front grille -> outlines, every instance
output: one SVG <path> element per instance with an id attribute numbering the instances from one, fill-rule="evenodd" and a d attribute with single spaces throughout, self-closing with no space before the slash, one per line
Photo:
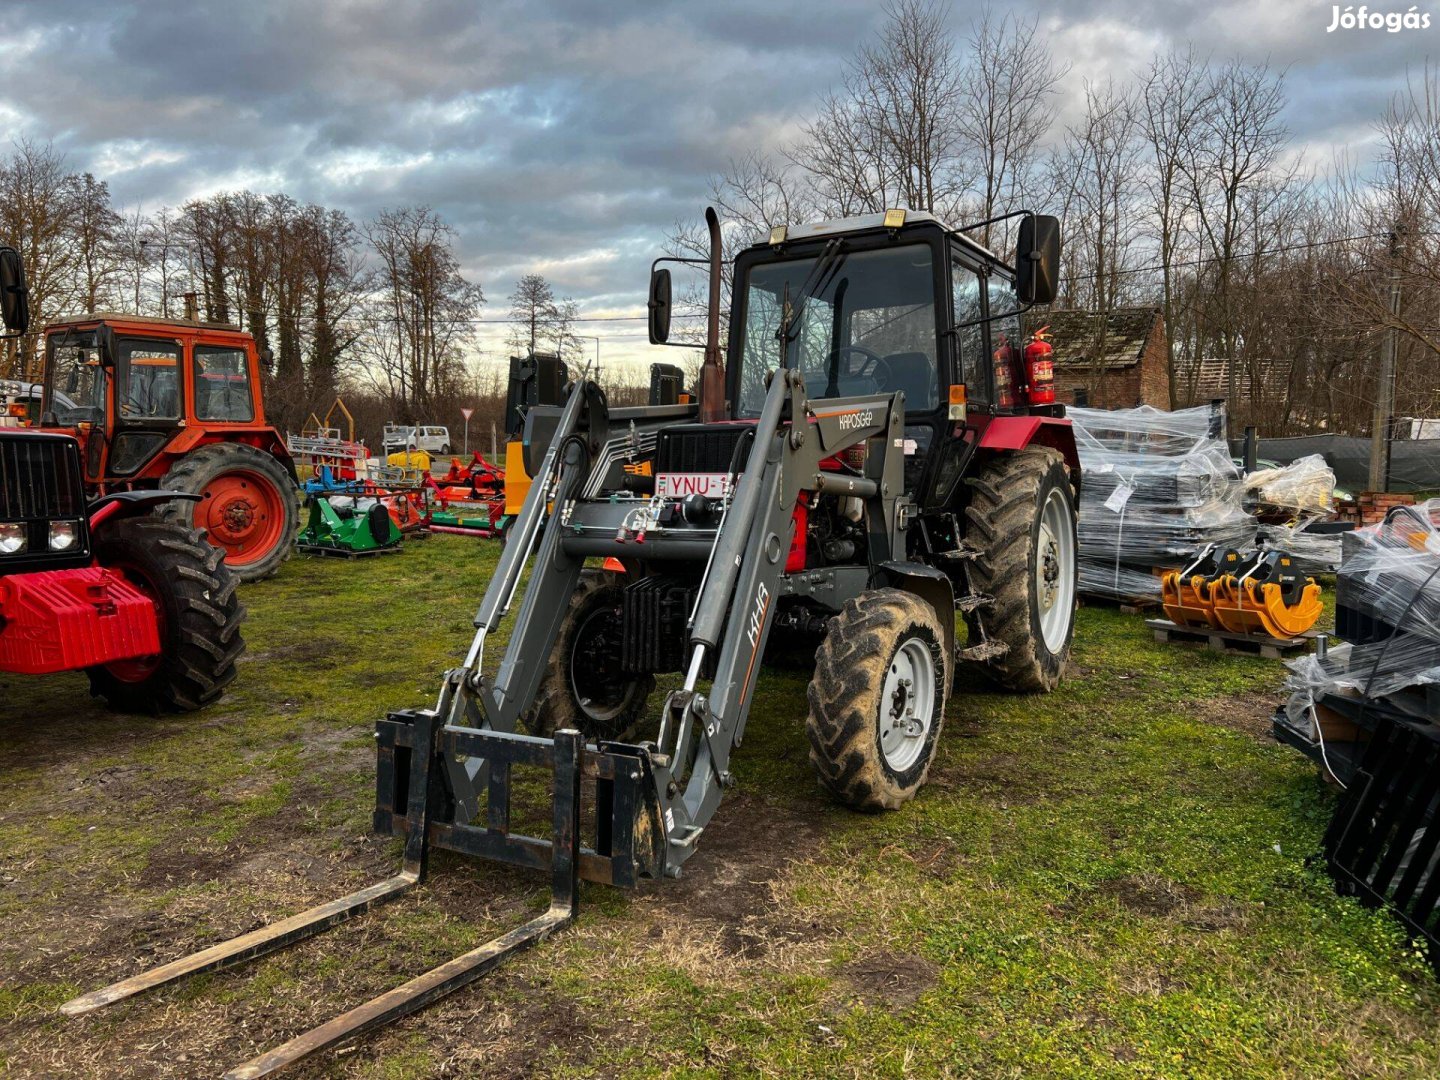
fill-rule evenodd
<path id="1" fill-rule="evenodd" d="M 76 444 L 70 438 L 24 434 L 0 435 L 0 521 L 35 521 L 83 517 L 85 512 L 83 481 Z"/>
<path id="2" fill-rule="evenodd" d="M 725 424 L 721 425 L 682 425 L 665 428 L 660 431 L 657 446 L 655 468 L 656 473 L 723 473 L 729 468 L 736 444 L 746 432 L 753 430 L 749 425 Z"/>

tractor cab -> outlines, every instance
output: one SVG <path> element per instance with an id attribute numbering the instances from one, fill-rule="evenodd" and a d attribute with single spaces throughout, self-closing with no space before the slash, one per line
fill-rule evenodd
<path id="1" fill-rule="evenodd" d="M 1064 406 L 1055 403 L 1051 349 L 1040 334 L 1026 343 L 1020 317 L 1031 305 L 1052 300 L 1060 237 L 1055 219 L 1024 214 L 1014 267 L 960 230 L 952 230 L 928 213 L 896 210 L 884 213 L 773 230 L 767 240 L 743 250 L 736 259 L 725 380 L 726 417 L 733 421 L 752 421 L 760 415 L 772 370 L 783 367 L 799 372 L 811 399 L 904 394 L 906 487 L 922 508 L 951 504 L 967 461 L 979 446 L 1016 450 L 1048 422 L 1063 426 Z M 652 286 L 651 311 L 667 321 L 668 282 Z M 1072 460 L 1074 443 L 1067 433 L 1053 433 L 1053 444 Z M 664 344 L 669 329 L 652 319 L 652 340 Z"/>
<path id="2" fill-rule="evenodd" d="M 91 494 L 159 487 L 197 495 L 199 503 L 182 502 L 166 509 L 180 525 L 204 529 L 211 543 L 225 550 L 227 564 L 246 582 L 270 575 L 288 555 L 296 527 L 295 470 L 283 437 L 267 423 L 263 409 L 260 360 L 253 337 L 230 324 L 93 313 L 52 324 L 45 331 L 45 376 L 38 426 L 73 433 L 81 444 L 85 483 Z"/>
<path id="3" fill-rule="evenodd" d="M 134 479 L 188 429 L 240 428 L 260 431 L 266 428 L 259 392 L 259 362 L 252 336 L 226 324 L 160 320 L 130 315 L 94 315 L 50 325 L 45 332 L 46 367 L 40 426 L 74 429 L 84 444 L 87 481 L 123 483 Z"/>

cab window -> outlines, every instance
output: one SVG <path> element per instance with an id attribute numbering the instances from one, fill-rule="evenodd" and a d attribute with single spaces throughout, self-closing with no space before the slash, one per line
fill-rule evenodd
<path id="1" fill-rule="evenodd" d="M 983 319 L 981 279 L 976 272 L 957 259 L 952 262 L 953 309 L 960 377 L 969 387 L 970 396 L 978 399 L 983 392 L 985 381 L 982 375 L 984 351 L 984 326 L 979 320 Z"/>
<path id="2" fill-rule="evenodd" d="M 148 420 L 172 420 L 180 418 L 180 386 L 179 379 L 181 347 L 178 343 L 122 337 L 118 343 L 117 367 L 118 371 L 117 394 L 120 418 L 127 421 Z"/>
<path id="3" fill-rule="evenodd" d="M 196 416 L 199 420 L 230 422 L 249 422 L 255 418 L 246 351 L 242 348 L 200 345 L 194 348 L 194 375 Z"/>

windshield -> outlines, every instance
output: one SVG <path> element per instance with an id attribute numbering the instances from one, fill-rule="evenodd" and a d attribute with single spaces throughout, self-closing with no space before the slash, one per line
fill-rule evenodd
<path id="1" fill-rule="evenodd" d="M 57 424 L 103 423 L 106 415 L 106 376 L 100 360 L 94 332 L 67 332 L 50 336 L 47 344 L 48 354 L 46 387 L 48 400 L 46 410 L 53 413 Z"/>
<path id="2" fill-rule="evenodd" d="M 929 411 L 939 405 L 933 271 L 930 245 L 921 244 L 850 253 L 821 289 L 801 302 L 798 291 L 814 266 L 815 258 L 789 260 L 752 266 L 747 276 L 738 416 L 758 417 L 764 400 L 766 375 L 780 365 L 780 343 L 777 337 L 786 293 L 798 317 L 790 329 L 789 364 L 804 373 L 807 395 L 818 398 L 904 391 L 907 412 Z"/>

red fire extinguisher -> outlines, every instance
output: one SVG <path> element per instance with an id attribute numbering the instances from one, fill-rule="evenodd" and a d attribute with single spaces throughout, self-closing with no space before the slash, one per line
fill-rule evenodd
<path id="1" fill-rule="evenodd" d="M 1024 351 L 1025 368 L 1029 387 L 1028 398 L 1031 405 L 1053 404 L 1055 400 L 1053 348 L 1048 339 L 1048 325 L 1034 332 Z"/>

